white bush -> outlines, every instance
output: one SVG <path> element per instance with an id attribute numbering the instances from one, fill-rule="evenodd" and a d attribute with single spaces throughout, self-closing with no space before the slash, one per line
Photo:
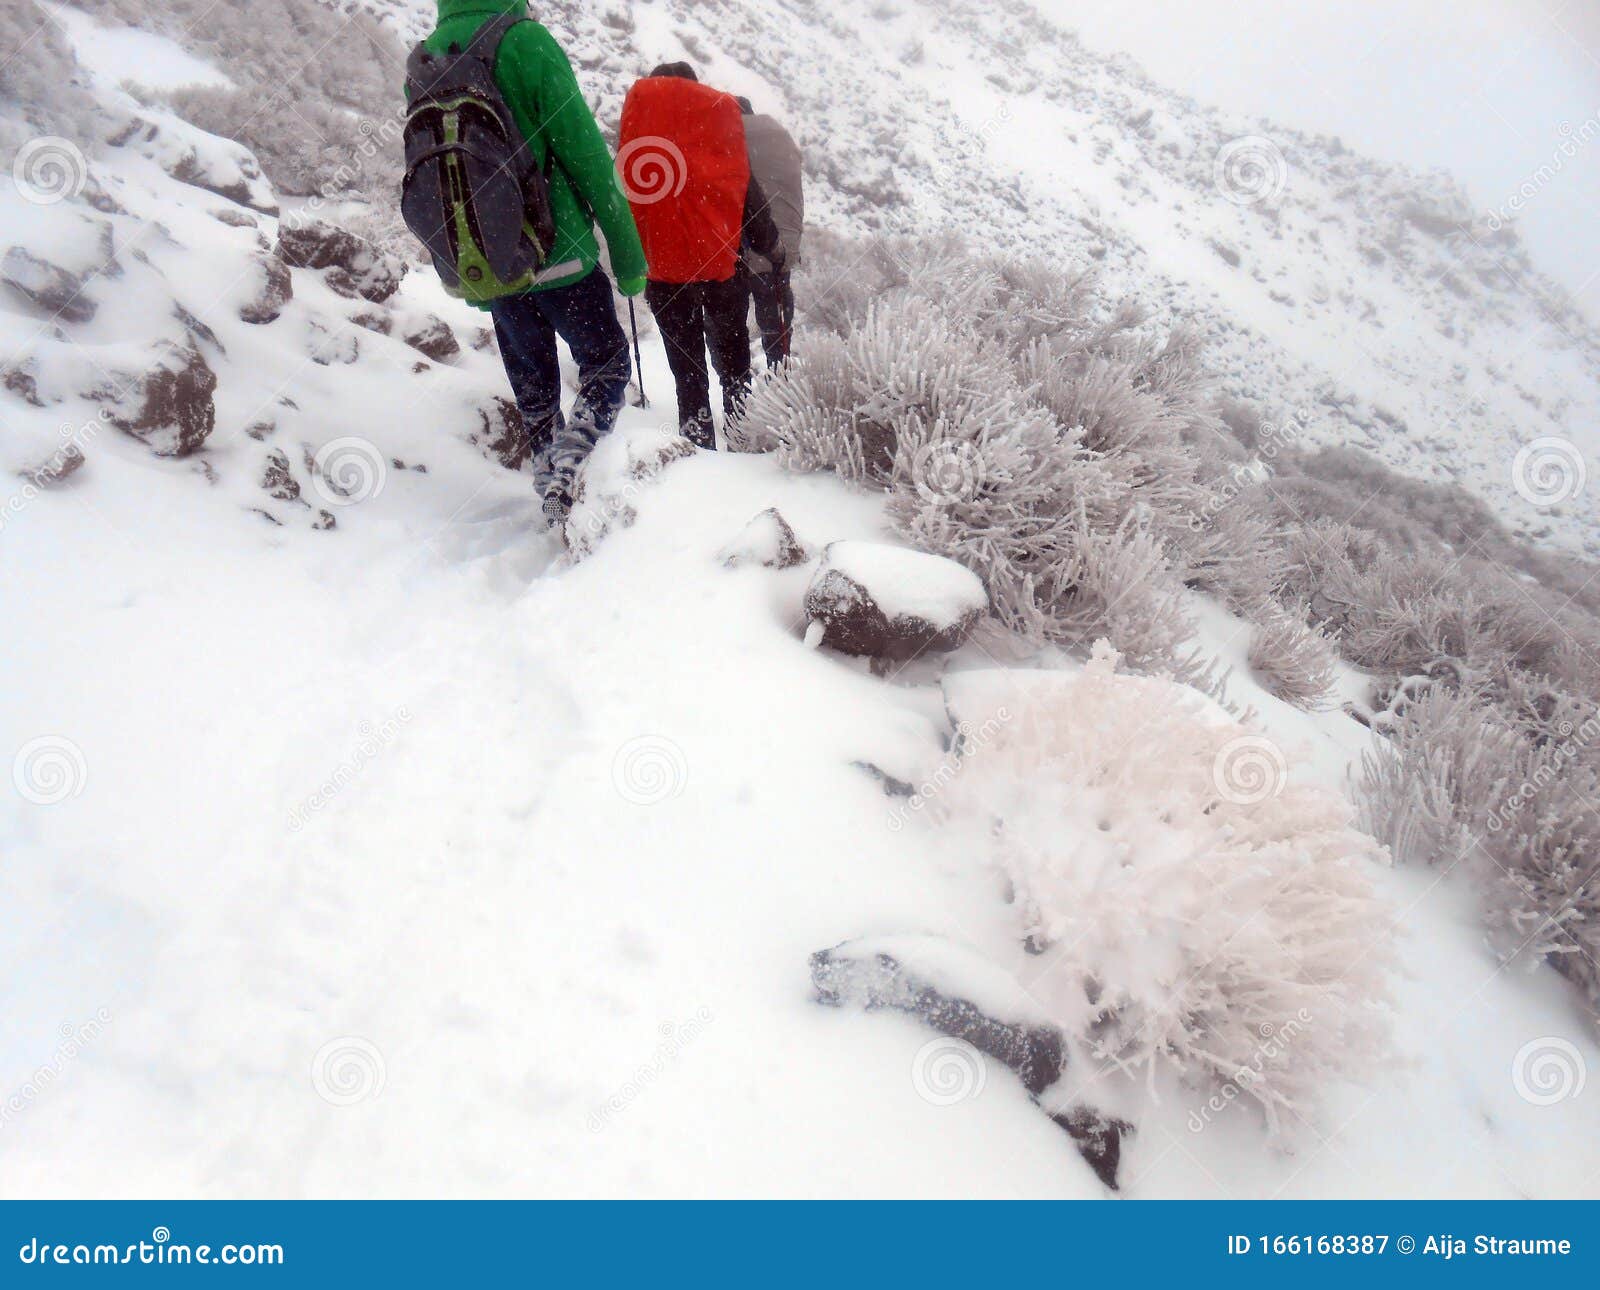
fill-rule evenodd
<path id="1" fill-rule="evenodd" d="M 1258 609 L 1248 652 L 1249 666 L 1260 683 L 1274 696 L 1303 709 L 1314 710 L 1323 706 L 1337 676 L 1337 651 L 1332 641 L 1324 634 L 1306 624 L 1304 612 L 1294 613 L 1270 604 Z"/>
<path id="2" fill-rule="evenodd" d="M 951 818 L 976 818 L 1014 895 L 1018 934 L 1044 953 L 1034 994 L 1103 1061 L 1152 1076 L 1165 1063 L 1199 1084 L 1235 1082 L 1257 1100 L 1274 1132 L 1289 1128 L 1292 1116 L 1309 1117 L 1327 1081 L 1358 1075 L 1385 1051 L 1392 948 L 1385 910 L 1371 887 L 1370 868 L 1387 860 L 1381 846 L 1355 828 L 1345 801 L 1293 777 L 1282 752 L 1185 687 L 1115 673 L 1115 657 L 1102 647 L 1083 673 L 1001 672 L 958 675 L 946 681 L 951 710 L 966 730 L 960 769 L 939 801 Z"/>

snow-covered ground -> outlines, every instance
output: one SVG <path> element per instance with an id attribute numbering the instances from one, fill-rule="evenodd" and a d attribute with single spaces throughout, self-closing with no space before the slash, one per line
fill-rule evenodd
<path id="1" fill-rule="evenodd" d="M 489 458 L 479 411 L 504 383 L 477 316 L 416 271 L 379 310 L 389 334 L 351 319 L 372 311 L 303 269 L 275 321 L 245 323 L 259 241 L 275 242 L 278 221 L 173 176 L 173 149 L 196 148 L 202 177 L 239 178 L 237 153 L 145 108 L 167 133 L 94 160 L 112 209 L 27 204 L 1 179 L 0 198 L 33 249 L 85 274 L 96 317 L 68 328 L 9 294 L 0 300 L 0 356 L 32 361 L 45 406 L 0 392 L 0 609 L 8 628 L 0 663 L 0 926 L 9 965 L 0 997 L 0 1195 L 204 1196 L 593 1195 L 1105 1196 L 1072 1144 L 998 1063 L 929 1092 L 926 1031 L 904 1017 L 820 1008 L 812 999 L 808 956 L 852 937 L 946 936 L 1021 978 L 1029 966 L 994 874 L 965 833 L 897 803 L 859 762 L 909 774 L 940 762 L 950 730 L 938 668 L 927 662 L 889 677 L 804 642 L 803 595 L 814 568 L 726 567 L 720 555 L 754 515 L 775 506 L 818 555 L 830 541 L 890 540 L 880 501 L 827 478 L 786 475 L 767 457 L 699 454 L 629 493 L 637 518 L 575 564 L 541 522 L 527 479 Z M 1504 969 L 1484 941 L 1470 891 L 1431 872 L 1371 865 L 1371 882 L 1402 931 L 1393 1059 L 1375 1063 L 1276 1143 L 1245 1097 L 1212 1107 L 1206 1090 L 1089 1071 L 1068 1076 L 1138 1128 L 1124 1149 L 1123 1190 L 1128 1196 L 1600 1195 L 1600 1098 L 1579 1079 L 1600 1057 L 1576 998 L 1551 970 Z M 171 460 L 104 423 L 87 391 L 152 337 L 189 338 L 217 377 L 216 429 L 199 455 Z M 1277 746 L 1304 755 L 1296 774 L 1337 794 L 1371 736 L 1341 713 L 1302 714 L 1250 680 L 1244 623 L 1198 599 L 1199 646 L 1236 668 L 1228 692 Z M 1214 283 L 1226 307 L 1343 374 L 1337 320 L 1282 322 L 1237 273 Z M 1031 186 L 1102 183 L 1088 149 L 1072 168 L 1031 161 L 1019 145 L 1060 121 L 1030 99 L 1002 145 Z M 656 406 L 625 411 L 621 431 L 648 439 L 669 427 L 670 381 L 658 338 L 646 330 L 644 378 Z M 1128 203 L 1118 254 L 1210 279 Z M 427 361 L 399 336 L 434 314 L 463 340 L 460 356 Z M 17 478 L 67 441 L 87 462 L 54 488 Z M 166 84 L 197 77 L 187 53 L 135 47 Z M 701 20 L 654 3 L 636 6 L 639 35 Z M 114 72 L 93 58 L 129 39 L 85 31 L 79 48 L 113 95 Z M 1148 210 L 1186 210 L 1186 192 L 1151 170 Z M 1565 349 L 1548 362 L 1586 390 L 1592 356 Z M 867 17 L 839 12 L 827 38 L 850 44 Z M 972 643 L 948 661 L 956 672 L 997 665 Z M 819 219 L 855 220 L 849 198 L 825 192 Z M 108 226 L 118 271 L 96 263 Z"/>

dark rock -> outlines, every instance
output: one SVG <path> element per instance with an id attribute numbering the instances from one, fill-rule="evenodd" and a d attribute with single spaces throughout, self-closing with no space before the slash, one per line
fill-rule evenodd
<path id="1" fill-rule="evenodd" d="M 975 576 L 957 563 L 924 553 L 904 552 L 905 557 L 947 565 L 950 576 L 972 584 L 970 603 L 952 622 L 937 622 L 903 611 L 890 614 L 879 603 L 878 597 L 893 593 L 893 588 L 868 589 L 857 577 L 832 563 L 841 547 L 873 545 L 864 544 L 832 544 L 807 590 L 804 604 L 809 623 L 807 640 L 847 654 L 894 661 L 906 661 L 930 652 L 947 652 L 958 648 L 987 609 L 987 598 Z"/>
<path id="2" fill-rule="evenodd" d="M 199 448 L 214 430 L 216 375 L 196 349 L 163 342 L 153 367 L 125 382 L 114 382 L 90 392 L 87 397 L 108 404 L 105 418 L 113 425 L 147 444 L 161 456 L 185 457 Z"/>
<path id="3" fill-rule="evenodd" d="M 869 774 L 879 781 L 886 796 L 908 798 L 915 796 L 916 790 L 914 786 L 891 775 L 874 764 L 863 761 L 856 761 L 851 764 Z"/>
<path id="4" fill-rule="evenodd" d="M 1239 267 L 1242 262 L 1242 257 L 1238 251 L 1216 239 L 1212 239 L 1209 244 L 1214 251 L 1228 264 L 1232 267 Z"/>
<path id="5" fill-rule="evenodd" d="M 813 558 L 812 553 L 777 509 L 770 508 L 754 516 L 738 536 L 722 550 L 719 557 L 725 566 L 732 567 L 753 564 L 775 569 L 785 569 L 805 564 Z"/>
<path id="6" fill-rule="evenodd" d="M 447 362 L 460 354 L 460 345 L 448 324 L 429 314 L 426 318 L 405 328 L 400 337 L 406 344 L 437 362 Z"/>
<path id="7" fill-rule="evenodd" d="M 273 449 L 268 453 L 260 485 L 274 498 L 281 501 L 299 501 L 301 496 L 300 486 L 294 478 L 289 457 L 280 449 Z"/>
<path id="8" fill-rule="evenodd" d="M 1133 1135 L 1134 1126 L 1123 1120 L 1108 1117 L 1087 1107 L 1076 1107 L 1064 1113 L 1052 1114 L 1050 1118 L 1068 1133 L 1078 1147 L 1080 1153 L 1106 1187 L 1114 1191 L 1119 1190 L 1118 1175 L 1123 1138 Z"/>
<path id="9" fill-rule="evenodd" d="M 271 199 L 259 167 L 253 156 L 246 153 L 230 164 L 217 161 L 203 161 L 192 148 L 164 167 L 169 175 L 178 181 L 222 197 L 239 205 L 269 216 L 278 216 L 279 208 Z"/>
<path id="10" fill-rule="evenodd" d="M 309 221 L 302 224 L 286 224 L 280 228 L 277 253 L 289 267 L 324 271 L 326 284 L 337 293 L 352 298 L 357 297 L 380 304 L 396 293 L 406 266 L 396 257 L 382 252 L 370 242 L 349 231 L 321 221 Z"/>
<path id="11" fill-rule="evenodd" d="M 250 299 L 240 306 L 239 315 L 247 324 L 262 325 L 275 321 L 293 296 L 292 276 L 286 263 L 274 253 L 255 256 L 253 263 L 259 275 L 255 290 Z"/>
<path id="12" fill-rule="evenodd" d="M 1068 1063 L 1066 1036 L 1059 1028 L 1027 1017 L 1001 1018 L 988 1014 L 974 1002 L 945 993 L 890 953 L 872 949 L 871 942 L 848 942 L 810 956 L 811 978 L 817 1002 L 833 1007 L 856 1006 L 868 1011 L 886 1010 L 909 1014 L 939 1033 L 963 1042 L 1013 1071 L 1036 1103 L 1056 1086 Z M 1122 1139 L 1133 1132 L 1132 1125 L 1080 1104 L 1063 1112 L 1045 1111 L 1049 1118 L 1069 1134 L 1081 1155 L 1107 1187 L 1116 1191 Z"/>
<path id="13" fill-rule="evenodd" d="M 173 315 L 184 327 L 192 340 L 208 345 L 220 356 L 226 357 L 226 350 L 212 328 L 180 304 L 174 304 Z"/>
<path id="14" fill-rule="evenodd" d="M 491 403 L 478 408 L 481 428 L 472 441 L 508 470 L 520 471 L 528 462 L 532 451 L 520 412 L 511 400 L 497 396 Z"/>
<path id="15" fill-rule="evenodd" d="M 386 310 L 380 307 L 359 310 L 350 316 L 350 320 L 353 324 L 376 334 L 386 336 L 390 335 L 393 327 L 393 316 Z"/>
<path id="16" fill-rule="evenodd" d="M 245 428 L 245 433 L 251 438 L 257 441 L 264 441 L 276 432 L 277 426 L 275 421 L 268 419 L 261 419 L 253 422 Z"/>
<path id="17" fill-rule="evenodd" d="M 329 511 L 321 509 L 313 522 L 312 528 L 317 531 L 330 531 L 337 527 L 336 517 Z"/>
<path id="18" fill-rule="evenodd" d="M 940 1033 L 962 1040 L 1013 1070 L 1035 1097 L 1058 1080 L 1065 1066 L 1065 1041 L 1062 1032 L 1050 1026 L 1026 1026 L 991 1018 L 970 1001 L 945 995 L 886 953 L 857 955 L 849 943 L 811 955 L 811 976 L 818 1003 L 839 1007 L 852 1003 L 869 1011 L 885 1009 L 911 1014 Z"/>
<path id="19" fill-rule="evenodd" d="M 342 326 L 336 332 L 313 318 L 311 323 L 309 356 L 317 365 L 328 366 L 337 363 L 346 365 L 355 363 L 360 357 L 360 348 L 358 339 L 348 327 Z"/>
<path id="20" fill-rule="evenodd" d="M 231 227 L 258 229 L 259 226 L 255 218 L 244 210 L 229 207 L 216 210 L 210 212 L 213 218 Z"/>
<path id="21" fill-rule="evenodd" d="M 84 294 L 85 281 L 83 277 L 33 255 L 23 248 L 14 246 L 7 250 L 0 262 L 0 281 L 18 295 L 59 321 L 74 324 L 92 321 L 97 309 L 96 303 Z"/>
<path id="22" fill-rule="evenodd" d="M 19 472 L 20 476 L 35 486 L 41 488 L 52 487 L 66 480 L 85 464 L 85 455 L 77 445 L 69 443 L 59 449 L 42 463 Z"/>
<path id="23" fill-rule="evenodd" d="M 4 388 L 20 397 L 32 406 L 41 408 L 47 406 L 39 391 L 36 377 L 33 371 L 29 370 L 30 364 L 8 367 L 0 372 L 0 383 Z"/>

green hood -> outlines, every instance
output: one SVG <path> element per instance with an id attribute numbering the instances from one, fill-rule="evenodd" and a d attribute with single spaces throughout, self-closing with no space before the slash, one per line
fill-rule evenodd
<path id="1" fill-rule="evenodd" d="M 438 17 L 441 22 L 472 14 L 483 14 L 488 15 L 525 13 L 529 0 L 438 0 Z"/>

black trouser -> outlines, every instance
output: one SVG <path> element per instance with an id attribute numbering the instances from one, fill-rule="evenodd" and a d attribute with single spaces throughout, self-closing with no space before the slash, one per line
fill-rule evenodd
<path id="1" fill-rule="evenodd" d="M 542 496 L 558 489 L 570 497 L 577 472 L 598 440 L 610 432 L 624 402 L 633 367 L 626 336 L 618 320 L 609 277 L 597 266 L 575 284 L 495 299 L 490 306 L 502 359 L 531 443 L 536 487 Z M 556 337 L 566 341 L 578 365 L 580 385 L 570 418 L 562 416 L 560 372 Z"/>
<path id="2" fill-rule="evenodd" d="M 679 419 L 683 433 L 700 447 L 715 447 L 706 355 L 708 349 L 721 385 L 725 419 L 737 419 L 749 394 L 752 376 L 748 322 L 749 281 L 741 271 L 726 281 L 679 284 L 650 281 L 645 294 L 661 332 L 676 385 Z"/>
<path id="3" fill-rule="evenodd" d="M 787 360 L 789 353 L 790 329 L 794 308 L 794 299 L 790 276 L 786 273 L 771 273 L 749 275 L 750 289 L 768 367 L 774 369 Z"/>

